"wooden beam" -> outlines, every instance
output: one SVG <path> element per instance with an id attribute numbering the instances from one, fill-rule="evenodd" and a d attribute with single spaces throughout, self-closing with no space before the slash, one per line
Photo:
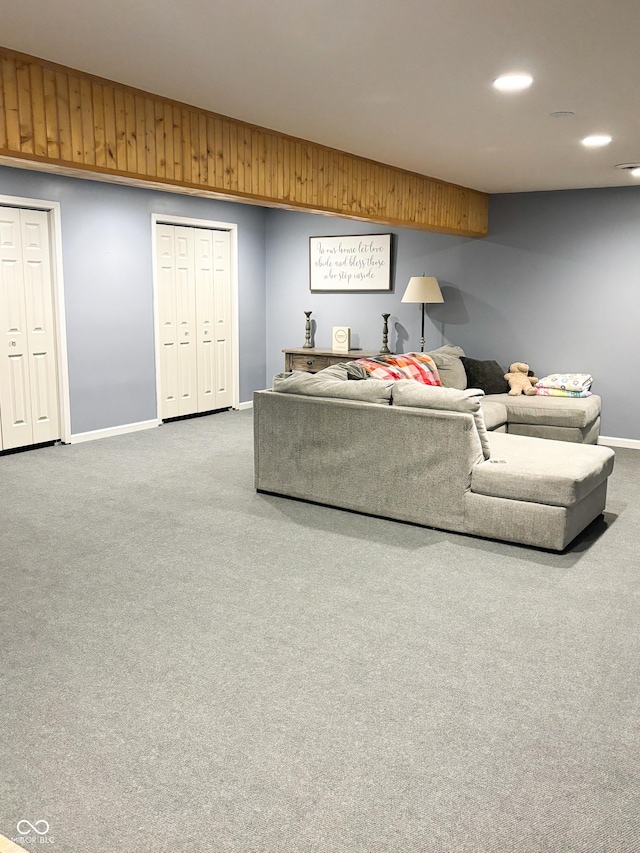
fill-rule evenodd
<path id="1" fill-rule="evenodd" d="M 487 234 L 488 194 L 403 170 L 167 99 L 41 59 L 0 47 L 0 156 L 63 169 L 146 182 L 222 196 L 256 204 L 320 212 L 377 223 L 468 236 L 483 236 Z"/>

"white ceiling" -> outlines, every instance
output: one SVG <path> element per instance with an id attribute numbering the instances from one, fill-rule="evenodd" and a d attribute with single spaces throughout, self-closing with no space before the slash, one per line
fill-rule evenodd
<path id="1" fill-rule="evenodd" d="M 2 0 L 0 42 L 5 46 L 223 114 L 431 176 L 492 193 L 624 185 L 635 183 L 628 173 L 613 168 L 617 163 L 640 161 L 640 0 L 395 0 L 126 0 L 88 3 L 84 0 Z M 524 93 L 504 95 L 490 86 L 495 77 L 508 71 L 527 71 L 535 77 L 533 86 Z M 585 150 L 579 139 L 590 133 L 609 133 L 614 141 L 605 149 Z M 573 118 L 555 119 L 551 111 L 574 110 Z"/>

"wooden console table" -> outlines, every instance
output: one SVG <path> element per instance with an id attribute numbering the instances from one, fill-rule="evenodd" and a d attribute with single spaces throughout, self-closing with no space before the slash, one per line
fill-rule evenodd
<path id="1" fill-rule="evenodd" d="M 285 372 L 296 370 L 314 373 L 331 365 L 355 360 L 361 358 L 370 358 L 380 354 L 376 352 L 357 350 L 353 350 L 346 352 L 338 352 L 314 348 L 297 348 L 293 349 L 284 349 L 285 359 Z"/>

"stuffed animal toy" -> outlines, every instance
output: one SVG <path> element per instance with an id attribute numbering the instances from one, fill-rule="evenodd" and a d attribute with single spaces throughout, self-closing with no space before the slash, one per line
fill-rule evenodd
<path id="1" fill-rule="evenodd" d="M 535 395 L 536 391 L 535 386 L 539 380 L 533 374 L 527 363 L 514 363 L 510 365 L 509 372 L 503 376 L 508 381 L 510 388 L 509 395 L 513 396 L 517 396 L 523 393 L 526 395 Z"/>

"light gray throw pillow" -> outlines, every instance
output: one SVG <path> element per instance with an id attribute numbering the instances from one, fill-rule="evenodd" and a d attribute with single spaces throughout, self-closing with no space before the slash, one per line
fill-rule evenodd
<path id="1" fill-rule="evenodd" d="M 427 353 L 433 360 L 436 365 L 443 386 L 456 389 L 462 390 L 467 387 L 467 378 L 464 366 L 460 357 L 465 355 L 464 351 L 459 347 L 450 345 L 446 345 Z"/>

